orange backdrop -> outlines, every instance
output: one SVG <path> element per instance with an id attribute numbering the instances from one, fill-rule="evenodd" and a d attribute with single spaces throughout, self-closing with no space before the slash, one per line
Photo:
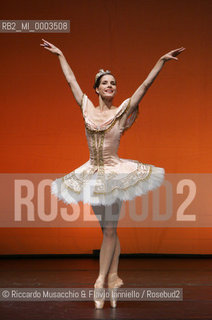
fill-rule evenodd
<path id="1" fill-rule="evenodd" d="M 57 57 L 39 46 L 42 38 L 56 45 L 62 50 L 74 72 L 82 89 L 97 106 L 98 100 L 92 87 L 95 75 L 99 68 L 110 69 L 117 78 L 118 90 L 115 105 L 119 104 L 133 93 L 146 77 L 160 56 L 171 50 L 183 46 L 187 49 L 179 57 L 179 61 L 168 61 L 140 104 L 140 116 L 129 131 L 122 137 L 119 152 L 119 157 L 133 159 L 165 168 L 166 173 L 211 173 L 212 153 L 211 127 L 212 115 L 211 105 L 212 95 L 212 82 L 211 78 L 212 62 L 212 43 L 211 24 L 212 4 L 211 0 L 179 0 L 174 2 L 167 0 L 140 0 L 44 1 L 36 1 L 9 1 L 1 5 L 1 19 L 28 19 L 39 20 L 56 19 L 71 20 L 71 33 L 0 34 L 1 46 L 1 76 L 0 80 L 1 100 L 1 173 L 68 173 L 87 161 L 89 156 L 81 112 L 63 75 Z M 2 228 L 0 238 L 0 254 L 61 253 L 90 253 L 94 249 L 100 248 L 102 238 L 100 229 L 59 228 L 49 229 L 15 229 Z M 211 253 L 212 243 L 212 232 L 210 228 L 128 229 L 123 228 L 118 230 L 123 253 L 141 252 L 148 253 Z"/>

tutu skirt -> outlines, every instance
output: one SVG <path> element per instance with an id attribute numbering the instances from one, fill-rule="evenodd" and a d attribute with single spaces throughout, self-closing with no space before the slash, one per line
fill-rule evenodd
<path id="1" fill-rule="evenodd" d="M 92 205 L 110 205 L 118 199 L 124 201 L 131 200 L 138 196 L 141 196 L 154 189 L 159 187 L 162 183 L 164 179 L 165 170 L 162 168 L 154 166 L 155 165 L 146 164 L 133 160 L 121 159 L 120 165 L 116 165 L 115 167 L 109 167 L 104 168 L 104 173 L 102 173 L 96 168 L 90 165 L 90 160 L 72 172 L 64 176 L 53 181 L 51 188 L 51 193 L 66 204 L 82 202 Z"/>

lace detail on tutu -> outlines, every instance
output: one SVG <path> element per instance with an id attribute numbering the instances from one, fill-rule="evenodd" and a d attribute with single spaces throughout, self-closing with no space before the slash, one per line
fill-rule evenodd
<path id="1" fill-rule="evenodd" d="M 104 193 L 104 194 L 113 192 L 115 189 L 120 190 L 126 190 L 130 187 L 134 186 L 138 181 L 143 181 L 147 179 L 151 173 L 151 166 L 149 165 L 145 165 L 141 163 L 138 162 L 138 165 L 136 170 L 130 173 L 122 173 L 122 174 L 114 172 L 111 173 L 110 177 L 107 177 L 107 175 L 103 175 L 102 180 L 100 177 L 99 184 L 95 186 L 94 193 L 95 194 L 97 194 Z"/>
<path id="2" fill-rule="evenodd" d="M 128 175 L 130 182 L 126 179 L 113 179 L 117 176 L 115 172 L 108 174 L 107 184 L 105 184 L 104 177 L 95 172 L 93 176 L 89 177 L 92 171 L 78 175 L 73 172 L 65 177 L 56 179 L 52 184 L 51 188 L 51 192 L 66 204 L 77 203 L 82 201 L 91 205 L 110 205 L 119 199 L 123 201 L 131 200 L 138 196 L 141 196 L 154 189 L 160 187 L 164 179 L 165 170 L 162 168 L 144 164 L 143 165 L 147 166 L 147 171 L 140 174 L 136 170 Z M 91 184 L 91 177 L 95 180 Z M 95 191 L 91 192 L 92 191 L 95 184 Z"/>
<path id="3" fill-rule="evenodd" d="M 74 171 L 63 177 L 63 181 L 66 187 L 70 188 L 73 191 L 78 193 L 82 192 L 84 185 L 91 180 L 93 181 L 92 185 L 94 185 L 94 194 L 99 194 L 103 193 L 104 194 L 113 192 L 116 189 L 120 190 L 124 190 L 134 185 L 139 181 L 143 181 L 147 179 L 151 173 L 152 169 L 151 165 L 144 164 L 137 161 L 130 160 L 137 163 L 137 169 L 130 173 L 118 173 L 113 171 L 106 173 L 104 171 L 98 170 L 98 168 L 94 166 L 91 168 L 83 170 L 80 174 Z"/>
<path id="4" fill-rule="evenodd" d="M 82 192 L 83 187 L 86 181 L 88 181 L 94 174 L 98 169 L 98 167 L 96 166 L 92 166 L 92 167 L 82 171 L 81 173 L 77 173 L 75 169 L 73 172 L 72 172 L 63 177 L 62 178 L 63 182 L 65 185 L 65 186 L 78 193 Z"/>

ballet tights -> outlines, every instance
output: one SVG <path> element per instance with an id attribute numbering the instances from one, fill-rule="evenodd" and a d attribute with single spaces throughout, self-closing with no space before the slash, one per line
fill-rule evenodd
<path id="1" fill-rule="evenodd" d="M 124 283 L 118 276 L 118 269 L 120 250 L 120 244 L 116 229 L 121 208 L 121 203 L 122 202 L 118 201 L 114 204 L 108 209 L 112 210 L 112 216 L 116 217 L 115 221 L 110 221 L 107 219 L 109 211 L 105 210 L 105 206 L 94 206 L 92 207 L 95 214 L 98 215 L 97 218 L 101 217 L 100 220 L 100 224 L 102 229 L 103 235 L 103 239 L 100 251 L 99 264 L 99 275 L 95 283 L 95 288 L 102 288 L 104 284 L 107 273 L 108 275 L 108 282 L 114 287 L 118 287 Z"/>

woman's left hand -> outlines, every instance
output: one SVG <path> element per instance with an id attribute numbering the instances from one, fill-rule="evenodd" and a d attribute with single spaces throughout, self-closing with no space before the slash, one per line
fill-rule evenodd
<path id="1" fill-rule="evenodd" d="M 185 48 L 183 47 L 176 49 L 169 52 L 160 58 L 165 61 L 165 62 L 172 59 L 173 60 L 177 60 L 179 59 L 175 57 L 181 53 L 181 52 L 185 50 Z"/>

